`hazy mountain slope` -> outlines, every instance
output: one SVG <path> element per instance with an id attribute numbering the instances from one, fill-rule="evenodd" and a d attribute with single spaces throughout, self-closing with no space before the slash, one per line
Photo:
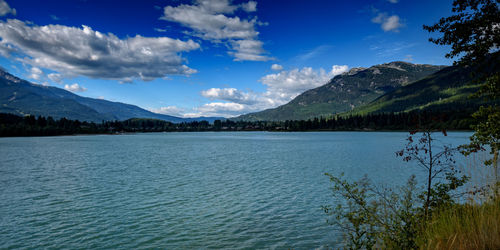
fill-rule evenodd
<path id="1" fill-rule="evenodd" d="M 22 115 L 31 114 L 35 115 L 50 116 L 57 118 L 67 117 L 65 118 L 93 121 L 109 120 L 114 117 L 100 114 L 95 110 L 72 99 L 66 99 L 58 96 L 56 88 L 37 85 L 28 82 L 17 78 L 1 70 L 0 75 L 0 112 Z"/>
<path id="2" fill-rule="evenodd" d="M 30 114 L 34 115 L 51 116 L 58 119 L 64 117 L 71 119 L 99 122 L 103 120 L 124 120 L 132 118 L 154 118 L 177 123 L 198 120 L 206 120 L 211 121 L 221 118 L 213 117 L 191 118 L 187 119 L 154 113 L 133 105 L 97 99 L 82 97 L 60 88 L 43 86 L 31 83 L 13 76 L 6 72 L 0 70 L 0 112 L 22 115 Z"/>
<path id="3" fill-rule="evenodd" d="M 361 106 L 372 101 L 378 97 L 397 88 L 408 84 L 435 72 L 443 68 L 445 66 L 440 66 L 413 64 L 404 62 L 392 62 L 390 63 L 373 66 L 369 68 L 355 68 L 346 73 L 336 76 L 324 85 L 317 88 L 306 91 L 288 103 L 279 107 L 245 115 L 235 118 L 239 120 L 299 120 L 345 112 L 351 110 L 356 107 Z"/>
<path id="4" fill-rule="evenodd" d="M 473 82 L 473 72 L 477 71 L 476 68 L 480 67 L 491 72 L 500 70 L 500 54 L 496 53 L 480 65 L 474 67 L 452 66 L 444 69 L 409 85 L 397 89 L 381 96 L 372 102 L 364 106 L 355 109 L 352 113 L 359 114 L 389 112 L 398 112 L 415 110 L 420 109 L 429 109 L 436 110 L 451 109 L 456 110 L 475 109 L 484 102 L 479 99 L 471 99 L 470 95 L 476 92 L 479 87 L 479 83 Z"/>

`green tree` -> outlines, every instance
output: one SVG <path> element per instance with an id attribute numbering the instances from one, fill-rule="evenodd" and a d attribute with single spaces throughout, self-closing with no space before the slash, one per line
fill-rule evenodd
<path id="1" fill-rule="evenodd" d="M 454 0 L 452 10 L 454 15 L 440 19 L 436 24 L 430 26 L 424 25 L 424 29 L 430 32 L 438 32 L 442 33 L 442 37 L 438 38 L 429 38 L 430 41 L 439 45 L 451 45 L 451 51 L 445 55 L 449 58 L 459 58 L 454 63 L 473 67 L 490 60 L 498 60 L 500 44 L 500 0 Z M 477 78 L 482 84 L 481 89 L 474 95 L 477 97 L 482 97 L 495 103 L 485 107 L 481 107 L 473 116 L 477 122 L 472 128 L 476 131 L 471 138 L 471 143 L 464 148 L 466 155 L 472 152 L 483 149 L 483 145 L 487 145 L 490 149 L 490 152 L 493 157 L 485 162 L 486 165 L 494 165 L 497 183 L 498 181 L 498 157 L 500 146 L 500 108 L 498 105 L 498 100 L 500 96 L 500 74 L 499 69 L 492 69 L 488 67 L 477 67 L 475 73 Z"/>
<path id="2" fill-rule="evenodd" d="M 467 176 L 456 177 L 459 173 L 453 156 L 457 149 L 446 145 L 437 146 L 430 130 L 424 130 L 421 132 L 415 131 L 411 132 L 407 139 L 407 145 L 400 151 L 396 152 L 396 155 L 402 157 L 405 162 L 415 161 L 426 173 L 426 187 L 421 196 L 424 201 L 423 205 L 424 215 L 426 220 L 430 219 L 432 209 L 441 208 L 445 205 L 454 203 L 450 193 L 454 190 L 463 185 L 467 180 Z M 443 179 L 447 181 L 435 182 L 436 179 Z M 447 136 L 447 134 L 444 130 L 442 135 Z"/>

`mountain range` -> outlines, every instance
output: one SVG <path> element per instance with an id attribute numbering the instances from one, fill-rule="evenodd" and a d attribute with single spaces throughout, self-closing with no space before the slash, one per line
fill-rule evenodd
<path id="1" fill-rule="evenodd" d="M 304 92 L 288 103 L 273 109 L 242 115 L 230 120 L 263 121 L 304 120 L 320 116 L 327 117 L 334 115 L 359 115 L 389 112 L 404 112 L 416 110 L 454 110 L 458 112 L 466 110 L 470 111 L 476 109 L 485 102 L 478 99 L 470 99 L 470 95 L 478 90 L 480 84 L 475 82 L 473 72 L 478 71 L 478 66 L 483 71 L 498 71 L 500 67 L 500 53 L 494 53 L 487 60 L 475 66 L 438 66 L 423 64 L 414 64 L 400 61 L 377 65 L 367 68 L 354 68 L 347 72 L 336 76 L 324 85 Z M 126 120 L 132 118 L 146 118 L 157 119 L 176 123 L 206 120 L 210 122 L 226 119 L 221 117 L 184 118 L 154 113 L 134 105 L 80 96 L 60 88 L 38 85 L 18 78 L 0 69 L 0 112 L 21 115 L 50 116 L 57 119 L 64 117 L 69 119 L 98 122 L 113 120 Z"/>
<path id="2" fill-rule="evenodd" d="M 343 74 L 336 76 L 323 86 L 304 92 L 288 103 L 279 107 L 237 117 L 236 120 L 258 121 L 287 120 L 303 120 L 321 116 L 326 117 L 334 115 L 360 115 L 389 112 L 404 112 L 418 110 L 472 112 L 485 103 L 483 99 L 473 99 L 469 97 L 479 89 L 480 83 L 475 80 L 474 72 L 496 72 L 500 70 L 500 52 L 489 55 L 484 61 L 472 66 L 457 65 L 453 66 L 437 66 L 421 64 L 413 64 L 405 62 L 394 62 L 373 66 L 369 68 L 354 68 Z"/>
<path id="3" fill-rule="evenodd" d="M 173 116 L 154 113 L 137 106 L 123 103 L 85 97 L 80 96 L 60 88 L 34 84 L 16 77 L 0 69 L 0 112 L 21 115 L 50 116 L 57 119 L 64 117 L 68 119 L 84 121 L 90 121 L 97 122 L 113 120 L 124 120 L 132 118 L 149 118 L 162 120 L 176 123 L 206 120 L 212 122 L 217 119 L 225 119 L 221 117 L 182 118 Z"/>
<path id="4" fill-rule="evenodd" d="M 354 108 L 362 106 L 385 94 L 436 72 L 446 67 L 423 64 L 414 64 L 398 61 L 374 66 L 367 68 L 354 68 L 347 72 L 336 76 L 324 85 L 307 91 L 301 94 L 288 103 L 279 107 L 237 117 L 236 119 L 241 120 L 255 121 L 262 120 L 303 120 L 321 116 L 329 116 L 353 110 Z"/>

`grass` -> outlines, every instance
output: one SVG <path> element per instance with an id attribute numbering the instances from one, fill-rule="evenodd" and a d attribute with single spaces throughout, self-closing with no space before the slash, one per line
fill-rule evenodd
<path id="1" fill-rule="evenodd" d="M 427 249 L 500 249 L 500 197 L 478 204 L 468 204 L 456 205 L 442 211 L 436 215 L 423 234 L 420 240 L 420 249 Z"/>
<path id="2" fill-rule="evenodd" d="M 451 206 L 436 213 L 430 223 L 420 235 L 418 244 L 420 249 L 500 249 L 500 196 L 494 196 L 494 188 L 495 178 L 493 169 L 489 167 L 485 167 L 482 163 L 489 158 L 489 154 L 484 152 L 473 154 L 466 158 L 465 165 L 461 167 L 461 171 L 467 174 L 470 178 L 464 189 L 469 193 L 460 199 L 463 203 Z M 485 183 L 489 185 L 483 190 L 486 192 L 476 192 L 478 187 L 485 187 Z"/>

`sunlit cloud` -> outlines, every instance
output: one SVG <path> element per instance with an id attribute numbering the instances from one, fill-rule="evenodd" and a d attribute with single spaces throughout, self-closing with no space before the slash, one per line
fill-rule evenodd
<path id="1" fill-rule="evenodd" d="M 390 16 L 386 13 L 378 13 L 378 15 L 371 20 L 374 23 L 380 24 L 382 29 L 386 32 L 390 31 L 395 32 L 399 32 L 399 27 L 400 29 L 403 25 L 401 22 L 400 17 L 396 15 L 392 15 Z"/>
<path id="2" fill-rule="evenodd" d="M 235 88 L 212 88 L 202 91 L 201 95 L 213 101 L 218 100 L 224 102 L 214 102 L 206 104 L 196 108 L 196 111 L 187 115 L 192 116 L 210 116 L 214 115 L 218 116 L 229 117 L 276 107 L 287 103 L 300 94 L 307 90 L 324 85 L 332 78 L 347 71 L 348 65 L 333 65 L 329 71 L 322 69 L 314 69 L 310 67 L 305 67 L 301 69 L 296 68 L 288 71 L 282 71 L 278 73 L 265 75 L 259 81 L 266 87 L 266 91 L 262 92 L 241 91 Z"/>
<path id="3" fill-rule="evenodd" d="M 76 83 L 74 83 L 70 85 L 66 84 L 64 85 L 64 89 L 72 92 L 84 92 L 88 90 L 82 86 Z"/>
<path id="4" fill-rule="evenodd" d="M 6 21 L 0 21 L 0 52 L 4 55 L 12 57 L 19 61 L 37 68 L 44 68 L 55 71 L 63 77 L 87 76 L 91 78 L 117 80 L 123 82 L 130 82 L 136 79 L 148 81 L 158 78 L 162 78 L 168 75 L 189 75 L 197 72 L 190 68 L 184 64 L 186 60 L 181 57 L 179 53 L 199 49 L 199 44 L 191 40 L 183 41 L 166 37 L 143 37 L 138 35 L 124 39 L 119 38 L 111 33 L 105 34 L 84 25 L 80 28 L 61 25 L 36 26 L 13 18 Z"/>
<path id="5" fill-rule="evenodd" d="M 215 43 L 224 43 L 231 48 L 228 54 L 234 57 L 236 61 L 266 61 L 274 59 L 266 55 L 266 51 L 263 48 L 263 43 L 258 38 L 259 32 L 254 28 L 259 25 L 266 25 L 258 21 L 257 17 L 247 20 L 234 15 L 235 10 L 240 8 L 247 12 L 255 12 L 257 8 L 257 2 L 251 1 L 238 5 L 233 5 L 229 0 L 197 0 L 193 5 L 183 4 L 175 7 L 167 5 L 164 9 L 164 13 L 161 19 L 181 24 L 192 31 L 187 34 Z"/>
<path id="6" fill-rule="evenodd" d="M 272 70 L 277 71 L 283 70 L 283 66 L 278 64 L 273 64 L 271 67 Z"/>

